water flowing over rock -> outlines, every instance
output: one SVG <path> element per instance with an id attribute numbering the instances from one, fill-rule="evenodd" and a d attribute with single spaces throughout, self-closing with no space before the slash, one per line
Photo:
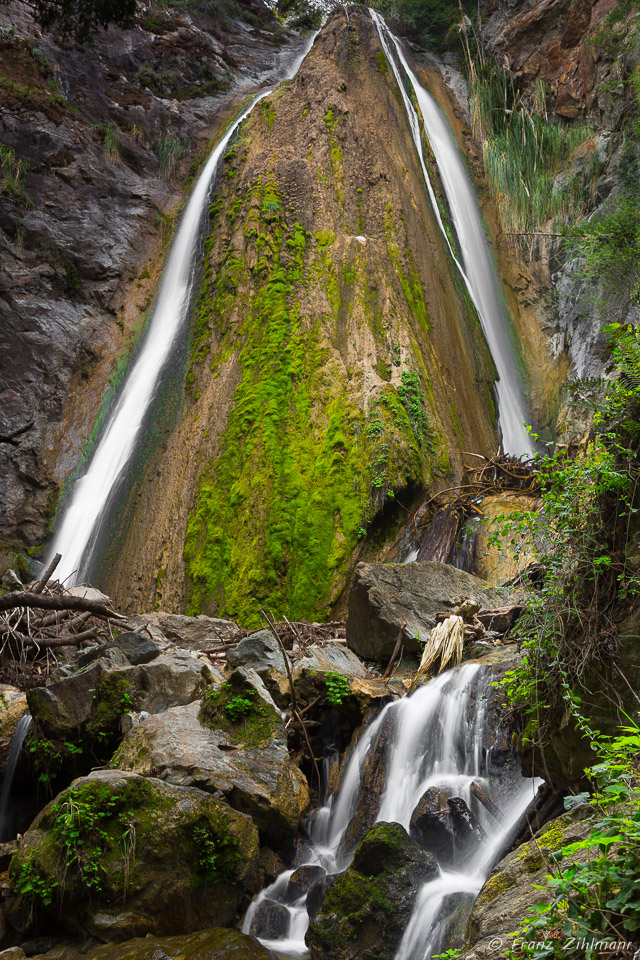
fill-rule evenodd
<path id="1" fill-rule="evenodd" d="M 313 958 L 357 957 L 411 960 L 438 953 L 449 934 L 457 936 L 486 875 L 537 792 L 537 782 L 522 778 L 515 762 L 500 755 L 498 765 L 493 763 L 488 700 L 492 673 L 475 664 L 466 664 L 427 683 L 410 696 L 391 702 L 365 727 L 349 754 L 336 790 L 315 814 L 309 829 L 309 842 L 299 851 L 297 871 L 286 870 L 255 899 L 246 914 L 243 929 L 250 932 L 256 914 L 264 924 L 269 902 L 277 904 L 278 924 L 283 923 L 282 905 L 290 912 L 287 933 L 263 940 L 272 950 L 298 954 L 304 949 L 305 933 Z M 415 815 L 439 808 L 446 804 L 445 830 L 452 835 L 439 864 L 419 843 Z M 295 878 L 306 866 L 327 872 L 312 884 L 307 895 L 298 895 Z M 504 819 L 497 819 L 478 799 L 478 788 L 500 808 Z M 412 871 L 424 881 L 416 884 L 409 878 Z M 412 860 L 412 870 L 403 869 Z"/>
<path id="2" fill-rule="evenodd" d="M 402 628 L 405 652 L 419 652 L 420 642 L 436 624 L 437 613 L 452 612 L 465 600 L 473 600 L 484 610 L 502 606 L 509 601 L 509 590 L 490 587 L 486 582 L 449 565 L 426 561 L 407 564 L 358 564 L 349 596 L 347 627 L 347 640 L 349 647 L 362 657 L 387 662 L 392 654 Z"/>
<path id="3" fill-rule="evenodd" d="M 313 960 L 355 960 L 374 955 L 385 960 L 391 960 L 413 911 L 416 896 L 422 885 L 435 877 L 438 871 L 436 861 L 412 840 L 401 825 L 392 823 L 378 823 L 367 832 L 356 850 L 352 864 L 335 882 L 309 927 L 307 941 Z"/>

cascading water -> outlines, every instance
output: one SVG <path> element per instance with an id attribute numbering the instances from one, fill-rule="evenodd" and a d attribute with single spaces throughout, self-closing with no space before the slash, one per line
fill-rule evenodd
<path id="1" fill-rule="evenodd" d="M 496 386 L 499 420 L 504 451 L 515 456 L 531 456 L 534 452 L 533 444 L 524 426 L 526 407 L 522 393 L 519 375 L 509 332 L 509 324 L 474 189 L 451 131 L 435 100 L 421 84 L 405 58 L 400 42 L 391 33 L 380 15 L 370 9 L 371 16 L 377 28 L 384 51 L 391 65 L 400 89 L 435 215 L 476 307 L 498 375 Z M 446 233 L 425 164 L 418 115 L 406 92 L 396 57 L 410 82 L 420 108 L 426 136 L 434 154 L 461 250 L 464 268 L 458 262 Z"/>
<path id="2" fill-rule="evenodd" d="M 136 359 L 129 370 L 85 472 L 75 483 L 54 540 L 47 562 L 58 552 L 62 558 L 55 575 L 69 583 L 81 581 L 86 574 L 100 531 L 106 509 L 139 441 L 146 417 L 177 339 L 186 329 L 195 272 L 196 256 L 211 186 L 219 164 L 234 133 L 258 102 L 270 94 L 272 87 L 255 98 L 234 123 L 210 156 L 192 192 L 174 240 L 164 272 L 155 308 Z M 288 70 L 284 79 L 294 78 L 315 39 L 315 33 Z"/>
<path id="3" fill-rule="evenodd" d="M 12 839 L 11 832 L 11 819 L 9 815 L 9 807 L 13 782 L 17 766 L 25 739 L 32 721 L 31 714 L 26 713 L 19 720 L 9 746 L 7 758 L 2 774 L 2 787 L 0 793 L 0 843 Z"/>
<path id="4" fill-rule="evenodd" d="M 463 799 L 484 831 L 485 839 L 470 850 L 465 847 L 462 863 L 440 865 L 440 875 L 423 886 L 417 898 L 412 918 L 396 953 L 396 960 L 427 960 L 441 948 L 451 914 L 457 910 L 462 896 L 470 908 L 488 873 L 536 793 L 540 782 L 523 778 L 514 763 L 497 765 L 486 745 L 488 704 L 491 688 L 491 674 L 477 664 L 468 664 L 437 677 L 413 693 L 386 706 L 362 735 L 351 756 L 336 794 L 317 812 L 310 830 L 311 841 L 300 864 L 319 865 L 329 874 L 342 873 L 348 866 L 360 837 L 351 836 L 350 826 L 368 788 L 363 776 L 369 758 L 376 756 L 382 742 L 379 738 L 386 737 L 386 761 L 384 781 L 375 821 L 397 822 L 409 829 L 412 813 L 428 788 L 437 788 L 447 795 Z M 302 956 L 306 951 L 304 937 L 309 923 L 305 895 L 290 903 L 289 879 L 294 871 L 288 870 L 261 893 L 250 906 L 243 925 L 244 932 L 260 933 L 255 921 L 265 900 L 286 906 L 289 913 L 289 929 L 282 939 L 262 941 L 281 956 Z M 503 815 L 499 822 L 476 800 L 473 783 L 489 794 Z"/>

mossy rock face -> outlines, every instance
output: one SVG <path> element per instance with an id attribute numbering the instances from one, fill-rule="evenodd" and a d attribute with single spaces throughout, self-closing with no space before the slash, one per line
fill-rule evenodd
<path id="1" fill-rule="evenodd" d="M 438 868 L 435 860 L 415 843 L 399 823 L 379 823 L 369 830 L 358 847 L 351 867 L 339 877 L 329 891 L 319 913 L 311 922 L 306 941 L 315 960 L 392 960 L 413 910 L 414 903 L 421 886 L 437 874 Z"/>
<path id="2" fill-rule="evenodd" d="M 213 729 L 223 730 L 233 744 L 243 748 L 265 748 L 282 728 L 282 719 L 272 699 L 253 670 L 241 667 L 236 669 L 225 683 L 209 685 L 204 692 L 200 717 L 202 724 Z"/>
<path id="3" fill-rule="evenodd" d="M 87 932 L 103 940 L 121 940 L 138 936 L 186 933 L 212 925 L 223 926 L 235 923 L 241 903 L 261 888 L 258 833 L 251 819 L 202 792 L 119 771 L 99 771 L 75 781 L 42 811 L 26 834 L 10 865 L 11 884 L 17 896 L 9 922 L 20 931 L 62 929 L 86 936 Z"/>
<path id="4" fill-rule="evenodd" d="M 255 939 L 235 930 L 225 929 L 210 929 L 186 936 L 163 938 L 147 938 L 129 941 L 121 944 L 104 946 L 95 951 L 94 960 L 174 960 L 269 960 L 273 955 L 258 943 Z"/>

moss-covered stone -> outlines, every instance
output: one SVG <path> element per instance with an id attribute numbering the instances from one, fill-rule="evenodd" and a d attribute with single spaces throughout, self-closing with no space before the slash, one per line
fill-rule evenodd
<path id="1" fill-rule="evenodd" d="M 10 865 L 11 884 L 17 896 L 10 921 L 18 930 L 46 929 L 54 917 L 61 928 L 84 935 L 88 932 L 105 940 L 190 931 L 208 925 L 232 924 L 242 898 L 260 888 L 258 831 L 250 819 L 204 793 L 119 771 L 100 771 L 76 781 L 43 810 L 25 836 Z"/>
<path id="2" fill-rule="evenodd" d="M 337 879 L 329 891 L 319 912 L 310 925 L 306 941 L 315 960 L 392 960 L 412 911 L 416 896 L 422 884 L 437 874 L 436 861 L 413 841 L 401 825 L 394 823 L 379 823 L 369 830 L 357 848 L 351 867 Z"/>
<path id="3" fill-rule="evenodd" d="M 157 960 L 161 957 L 165 960 L 270 960 L 272 954 L 258 943 L 255 939 L 235 930 L 223 929 L 213 929 L 198 932 L 187 936 L 173 937 L 159 939 L 154 937 L 130 941 L 125 943 L 97 948 L 93 956 L 93 960 Z"/>
<path id="4" fill-rule="evenodd" d="M 231 742 L 247 749 L 266 747 L 281 726 L 281 718 L 276 709 L 264 700 L 252 686 L 245 682 L 240 672 L 235 672 L 228 681 L 222 684 L 208 686 L 204 689 L 200 718 L 202 723 L 214 729 L 224 730 Z"/>

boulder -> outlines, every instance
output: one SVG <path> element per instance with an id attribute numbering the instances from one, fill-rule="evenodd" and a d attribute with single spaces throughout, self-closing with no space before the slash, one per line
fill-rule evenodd
<path id="1" fill-rule="evenodd" d="M 8 910 L 9 923 L 22 933 L 53 923 L 55 928 L 86 937 L 87 933 L 105 941 L 127 939 L 138 936 L 185 933 L 215 925 L 230 925 L 236 921 L 240 904 L 260 888 L 258 831 L 250 818 L 201 791 L 110 769 L 76 780 L 38 815 L 11 861 L 10 878 L 15 897 Z M 36 875 L 39 879 L 36 892 L 31 881 Z"/>
<path id="2" fill-rule="evenodd" d="M 236 647 L 230 649 L 227 654 L 227 662 L 232 669 L 241 666 L 251 667 L 260 675 L 272 668 L 280 674 L 286 674 L 287 667 L 284 654 L 272 633 L 267 630 L 261 630 L 246 637 L 238 643 Z"/>
<path id="3" fill-rule="evenodd" d="M 10 743 L 20 719 L 28 710 L 27 698 L 24 692 L 7 684 L 0 684 L 0 769 L 4 766 L 7 759 Z"/>
<path id="4" fill-rule="evenodd" d="M 203 615 L 192 617 L 159 611 L 130 617 L 128 623 L 131 629 L 139 631 L 146 627 L 156 638 L 164 637 L 183 648 L 197 650 L 219 643 L 223 639 L 240 639 L 241 629 L 231 621 L 208 617 Z"/>
<path id="5" fill-rule="evenodd" d="M 424 849 L 433 855 L 441 865 L 449 865 L 453 862 L 455 841 L 450 812 L 445 805 L 445 798 L 439 788 L 429 788 L 423 795 L 411 815 L 409 830 L 410 834 L 420 845 Z"/>
<path id="6" fill-rule="evenodd" d="M 343 644 L 330 642 L 323 646 L 313 644 L 306 649 L 302 657 L 296 663 L 294 673 L 294 681 L 297 674 L 303 670 L 314 670 L 320 672 L 336 672 L 348 677 L 368 678 L 369 673 L 365 666 L 354 652 Z"/>
<path id="7" fill-rule="evenodd" d="M 315 881 L 309 890 L 306 901 L 306 907 L 309 918 L 314 918 L 320 910 L 330 890 L 338 878 L 338 875 L 327 875 Z"/>
<path id="8" fill-rule="evenodd" d="M 272 940 L 286 938 L 290 924 L 290 913 L 286 906 L 265 897 L 257 906 L 250 925 L 250 932 L 252 936 L 263 939 Z"/>
<path id="9" fill-rule="evenodd" d="M 157 714 L 173 706 L 189 703 L 200 696 L 211 675 L 206 666 L 190 652 L 177 650 L 158 655 L 151 662 L 130 665 L 121 649 L 109 643 L 107 652 L 97 648 L 83 654 L 80 661 L 82 665 L 67 676 L 43 687 L 33 689 L 27 693 L 28 704 L 41 733 L 50 740 L 75 741 L 103 739 L 118 734 L 122 715 L 132 709 Z"/>
<path id="10" fill-rule="evenodd" d="M 119 634 L 113 643 L 113 646 L 122 652 L 132 666 L 146 664 L 150 662 L 160 655 L 161 649 L 157 642 L 150 637 L 139 633 L 131 632 L 124 632 Z"/>
<path id="11" fill-rule="evenodd" d="M 175 936 L 164 938 L 149 937 L 118 944 L 110 944 L 96 949 L 92 956 L 92 960 L 161 960 L 230 960 L 273 960 L 273 954 L 253 938 L 236 930 L 226 929 L 210 929 L 184 936 Z"/>
<path id="12" fill-rule="evenodd" d="M 393 652 L 403 623 L 403 640 L 405 653 L 416 653 L 419 649 L 419 643 L 435 625 L 440 611 L 453 612 L 463 601 L 472 600 L 482 610 L 503 606 L 510 602 L 510 594 L 505 588 L 493 588 L 480 579 L 446 564 L 431 562 L 417 562 L 408 564 L 358 563 L 349 595 L 346 631 L 348 646 L 361 657 L 386 663 Z"/>
<path id="13" fill-rule="evenodd" d="M 416 844 L 399 823 L 377 823 L 365 836 L 356 851 L 350 868 L 336 879 L 317 914 L 310 922 L 307 941 L 313 960 L 359 960 L 364 956 L 375 956 L 383 960 L 392 960 L 411 915 L 416 897 L 423 884 L 438 874 L 436 861 Z"/>
<path id="14" fill-rule="evenodd" d="M 251 816 L 268 841 L 279 843 L 291 840 L 295 834 L 300 816 L 310 802 L 306 778 L 289 757 L 286 735 L 281 715 L 256 675 L 239 668 L 227 683 L 206 688 L 204 701 L 172 708 L 135 725 L 126 735 L 112 762 L 118 769 L 133 771 L 144 776 L 159 776 L 166 782 L 186 786 L 195 786 L 210 793 L 224 795 L 233 807 Z M 236 708 L 245 712 L 235 715 Z"/>

